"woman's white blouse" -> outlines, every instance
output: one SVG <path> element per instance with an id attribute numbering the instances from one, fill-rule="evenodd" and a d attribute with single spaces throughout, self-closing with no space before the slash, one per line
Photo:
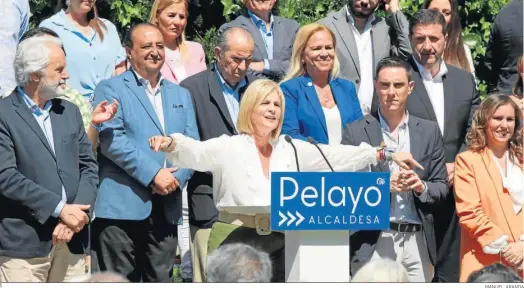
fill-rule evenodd
<path id="1" fill-rule="evenodd" d="M 166 154 L 167 160 L 177 167 L 191 169 L 202 172 L 211 172 L 213 176 L 213 194 L 216 207 L 220 211 L 247 214 L 254 210 L 245 211 L 247 207 L 265 207 L 268 211 L 271 201 L 271 193 L 270 180 L 265 177 L 254 139 L 248 135 L 223 136 L 201 142 L 177 133 L 171 135 L 174 139 L 176 146 L 172 152 Z M 360 146 L 338 145 L 319 145 L 332 165 L 335 171 L 354 171 L 365 169 L 370 165 L 377 165 L 376 149 L 363 142 Z M 276 172 L 297 171 L 293 148 L 281 135 L 277 140 L 271 142 L 273 149 L 270 158 L 269 172 Z M 300 171 L 329 171 L 329 167 L 316 147 L 308 142 L 294 139 L 293 143 L 297 149 Z"/>

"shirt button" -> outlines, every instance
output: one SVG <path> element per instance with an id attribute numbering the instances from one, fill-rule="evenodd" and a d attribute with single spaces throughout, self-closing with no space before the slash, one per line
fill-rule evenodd
<path id="1" fill-rule="evenodd" d="M 93 60 L 96 60 L 96 57 L 93 57 Z"/>
<path id="2" fill-rule="evenodd" d="M 356 79 L 355 81 L 358 85 L 360 83 L 360 79 Z"/>

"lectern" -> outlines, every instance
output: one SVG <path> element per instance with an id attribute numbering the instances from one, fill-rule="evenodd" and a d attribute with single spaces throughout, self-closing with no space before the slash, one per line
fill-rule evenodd
<path id="1" fill-rule="evenodd" d="M 389 208 L 390 198 L 389 173 L 361 172 L 272 172 L 271 177 L 271 229 L 277 231 L 285 231 L 286 282 L 350 282 L 350 266 L 349 231 L 360 230 L 381 230 L 389 228 Z"/>

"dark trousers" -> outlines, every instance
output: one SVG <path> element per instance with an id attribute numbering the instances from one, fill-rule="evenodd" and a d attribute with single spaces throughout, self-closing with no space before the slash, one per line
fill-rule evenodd
<path id="1" fill-rule="evenodd" d="M 165 219 L 163 206 L 160 201 L 153 201 L 153 206 L 151 214 L 148 218 L 140 221 L 97 218 L 93 221 L 92 236 L 92 243 L 98 259 L 98 267 L 100 271 L 113 271 L 125 276 L 132 282 L 172 282 L 172 275 L 177 246 L 177 226 L 169 224 Z"/>
<path id="2" fill-rule="evenodd" d="M 434 224 L 437 248 L 437 261 L 435 267 L 434 277 L 432 282 L 448 283 L 459 282 L 460 256 L 460 247 L 461 229 L 459 225 L 458 217 L 456 213 L 454 197 L 449 197 L 447 201 L 441 204 L 434 212 L 435 226 Z"/>

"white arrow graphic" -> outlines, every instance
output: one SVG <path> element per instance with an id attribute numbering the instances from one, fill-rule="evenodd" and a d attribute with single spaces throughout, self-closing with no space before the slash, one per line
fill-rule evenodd
<path id="1" fill-rule="evenodd" d="M 281 217 L 281 219 L 278 225 L 279 226 L 283 226 L 281 225 L 287 221 L 287 217 L 280 211 L 278 212 L 280 217 Z"/>
<path id="2" fill-rule="evenodd" d="M 298 212 L 296 212 L 296 214 L 298 218 L 297 222 L 295 222 L 296 227 L 297 226 L 304 221 L 305 218 Z"/>
<path id="3" fill-rule="evenodd" d="M 290 217 L 289 221 L 287 222 L 287 226 L 291 225 L 296 219 L 296 217 L 288 211 L 287 214 L 288 217 Z"/>

